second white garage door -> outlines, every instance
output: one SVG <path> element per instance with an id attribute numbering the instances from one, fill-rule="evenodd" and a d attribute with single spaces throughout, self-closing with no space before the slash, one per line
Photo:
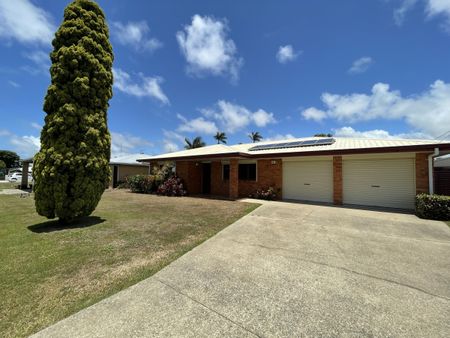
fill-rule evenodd
<path id="1" fill-rule="evenodd" d="M 343 200 L 344 204 L 350 204 L 410 209 L 414 208 L 415 192 L 415 178 L 414 159 L 408 158 L 402 159 L 353 160 L 347 159 L 343 159 Z"/>
<path id="2" fill-rule="evenodd" d="M 288 199 L 323 202 L 333 202 L 333 169 L 332 160 L 321 160 L 317 161 L 307 160 L 302 161 L 289 161 L 283 162 L 283 198 Z"/>

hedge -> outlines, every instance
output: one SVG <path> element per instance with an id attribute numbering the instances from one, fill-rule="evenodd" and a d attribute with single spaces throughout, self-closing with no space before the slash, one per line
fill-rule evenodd
<path id="1" fill-rule="evenodd" d="M 416 209 L 416 215 L 421 218 L 427 219 L 440 220 L 450 220 L 450 196 L 420 194 L 416 196 L 416 201 L 415 205 Z"/>

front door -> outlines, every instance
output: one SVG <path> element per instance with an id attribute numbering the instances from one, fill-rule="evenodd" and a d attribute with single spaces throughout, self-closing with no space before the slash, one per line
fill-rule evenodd
<path id="1" fill-rule="evenodd" d="M 205 194 L 210 194 L 211 190 L 211 164 L 209 163 L 203 163 L 202 166 L 202 193 Z"/>

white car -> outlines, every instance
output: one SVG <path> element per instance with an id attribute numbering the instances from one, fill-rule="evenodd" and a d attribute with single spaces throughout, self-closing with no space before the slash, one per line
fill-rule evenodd
<path id="1" fill-rule="evenodd" d="M 16 172 L 11 175 L 8 176 L 8 181 L 11 182 L 21 182 L 22 178 L 22 173 L 18 172 Z M 28 174 L 28 184 L 32 184 L 33 183 L 33 179 L 31 175 L 32 174 Z"/>

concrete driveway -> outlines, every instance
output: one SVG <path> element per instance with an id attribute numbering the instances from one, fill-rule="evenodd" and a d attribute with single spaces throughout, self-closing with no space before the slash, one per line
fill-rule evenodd
<path id="1" fill-rule="evenodd" d="M 450 229 L 442 222 L 420 220 L 412 215 L 394 213 L 277 202 L 269 202 L 182 257 L 155 275 L 38 333 L 36 337 L 123 337 L 127 336 L 196 337 L 232 336 L 245 337 L 343 336 L 348 337 L 374 336 L 407 337 L 448 337 L 450 332 Z"/>

